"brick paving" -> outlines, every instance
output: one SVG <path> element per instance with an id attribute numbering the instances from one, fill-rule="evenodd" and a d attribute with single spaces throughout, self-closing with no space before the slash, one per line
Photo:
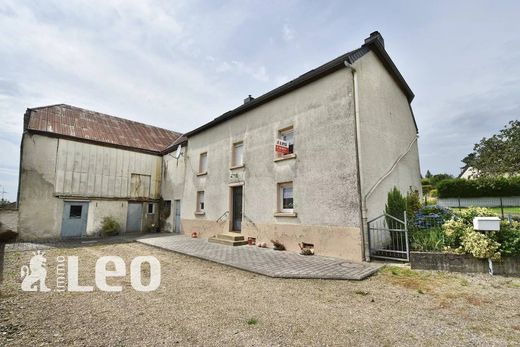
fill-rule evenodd
<path id="1" fill-rule="evenodd" d="M 243 246 L 235 247 L 211 243 L 204 239 L 195 239 L 182 235 L 164 236 L 141 238 L 135 241 L 145 244 L 229 266 L 271 277 L 282 278 L 321 279 L 354 280 L 362 280 L 375 273 L 383 265 L 371 263 L 355 263 L 335 258 L 319 256 L 304 256 L 296 253 L 285 251 L 277 251 L 270 249 L 265 249 L 254 246 Z"/>

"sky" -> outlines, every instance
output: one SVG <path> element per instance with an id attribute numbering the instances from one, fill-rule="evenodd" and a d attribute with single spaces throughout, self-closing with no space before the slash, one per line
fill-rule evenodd
<path id="1" fill-rule="evenodd" d="M 24 112 L 29 107 L 63 103 L 122 117 L 181 132 L 189 131 L 240 105 L 248 94 L 258 96 L 346 52 L 359 47 L 370 33 L 377 30 L 383 35 L 386 49 L 416 95 L 412 105 L 418 125 L 421 167 L 422 172 L 458 174 L 464 158 L 478 141 L 495 133 L 511 120 L 520 118 L 520 1 L 510 1 L 248 1 L 158 1 L 130 0 L 46 1 L 0 0 L 0 189 L 11 202 L 16 199 L 20 145 Z"/>

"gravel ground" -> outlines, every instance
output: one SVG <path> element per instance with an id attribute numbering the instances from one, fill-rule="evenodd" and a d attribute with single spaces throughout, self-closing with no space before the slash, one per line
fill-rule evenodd
<path id="1" fill-rule="evenodd" d="M 520 279 L 499 277 L 458 275 L 412 270 L 389 266 L 365 281 L 303 280 L 273 279 L 139 244 L 127 244 L 46 250 L 48 267 L 47 286 L 54 288 L 57 255 L 77 255 L 80 261 L 80 284 L 94 285 L 94 264 L 99 256 L 116 255 L 125 259 L 128 268 L 132 258 L 139 255 L 154 255 L 159 259 L 162 269 L 162 281 L 159 290 L 149 293 L 137 292 L 132 289 L 129 277 L 109 280 L 109 284 L 122 283 L 123 291 L 117 294 L 97 291 L 89 293 L 55 292 L 44 293 L 20 291 L 20 267 L 28 263 L 32 252 L 8 252 L 4 254 L 3 282 L 0 297 L 0 345 L 27 346 L 56 345 L 92 346 L 193 345 L 217 346 L 358 345 L 383 346 L 401 345 L 500 346 L 520 345 Z M 148 274 L 143 268 L 143 279 Z"/>

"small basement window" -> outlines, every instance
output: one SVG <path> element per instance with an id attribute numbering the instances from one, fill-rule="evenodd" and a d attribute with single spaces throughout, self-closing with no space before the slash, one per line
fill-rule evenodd
<path id="1" fill-rule="evenodd" d="M 155 210 L 154 212 L 155 209 L 154 208 L 154 203 L 148 203 L 148 214 L 154 214 Z"/>
<path id="2" fill-rule="evenodd" d="M 204 212 L 205 207 L 204 198 L 204 191 L 200 191 L 198 192 L 197 193 L 197 212 Z"/>
<path id="3" fill-rule="evenodd" d="M 293 185 L 292 181 L 287 183 L 279 184 L 279 207 L 278 207 L 280 212 L 285 212 L 290 213 L 294 212 L 293 193 Z"/>
<path id="4" fill-rule="evenodd" d="M 80 219 L 82 215 L 82 210 L 83 206 L 81 205 L 71 205 L 70 208 L 69 218 L 74 219 Z"/>

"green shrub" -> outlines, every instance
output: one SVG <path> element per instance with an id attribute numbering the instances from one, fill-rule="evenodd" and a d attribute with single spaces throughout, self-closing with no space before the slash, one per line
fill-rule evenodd
<path id="1" fill-rule="evenodd" d="M 439 182 L 436 187 L 440 198 L 460 198 L 483 197 L 495 197 L 520 196 L 520 176 L 515 176 L 513 177 L 479 178 L 474 180 L 460 179 L 462 178 L 452 179 L 447 179 Z"/>
<path id="2" fill-rule="evenodd" d="M 445 246 L 449 249 L 456 249 L 460 247 L 462 243 L 462 238 L 464 234 L 468 229 L 473 231 L 472 226 L 470 226 L 461 219 L 456 220 L 451 220 L 447 221 L 442 225 L 442 229 L 444 234 Z"/>
<path id="3" fill-rule="evenodd" d="M 421 208 L 421 204 L 420 200 L 419 193 L 414 191 L 411 191 L 407 194 L 406 199 L 406 211 L 408 220 L 413 220 L 415 216 L 419 211 Z"/>
<path id="4" fill-rule="evenodd" d="M 454 213 L 459 217 L 459 218 L 463 220 L 463 222 L 469 225 L 473 225 L 473 219 L 476 217 L 496 217 L 499 215 L 487 208 L 481 207 L 470 207 Z"/>
<path id="5" fill-rule="evenodd" d="M 494 260 L 500 259 L 501 255 L 499 251 L 500 244 L 494 240 L 495 236 L 493 232 L 490 232 L 486 234 L 479 232 L 470 228 L 467 229 L 462 238 L 462 248 L 464 252 L 472 255 L 477 258 L 484 258 L 482 259 L 490 258 Z"/>
<path id="6" fill-rule="evenodd" d="M 106 236 L 113 236 L 119 234 L 121 228 L 120 224 L 116 221 L 114 217 L 109 216 L 105 216 L 107 217 L 104 217 L 101 223 L 101 233 Z"/>
<path id="7" fill-rule="evenodd" d="M 402 221 L 404 217 L 404 213 L 406 210 L 406 198 L 404 198 L 398 188 L 394 187 L 388 194 L 387 199 L 387 203 L 385 206 L 385 213 L 398 219 Z M 391 218 L 387 218 L 388 225 L 393 227 L 394 223 Z"/>
<path id="8" fill-rule="evenodd" d="M 438 251 L 443 251 L 445 247 L 445 236 L 443 230 L 439 227 L 423 230 L 415 230 L 410 234 L 411 238 L 410 242 L 411 244 L 411 249 L 417 251 L 429 252 Z"/>
<path id="9" fill-rule="evenodd" d="M 520 222 L 514 221 L 510 223 L 506 221 L 502 221 L 500 231 L 496 234 L 497 242 L 500 243 L 500 251 L 503 256 L 520 256 Z"/>

